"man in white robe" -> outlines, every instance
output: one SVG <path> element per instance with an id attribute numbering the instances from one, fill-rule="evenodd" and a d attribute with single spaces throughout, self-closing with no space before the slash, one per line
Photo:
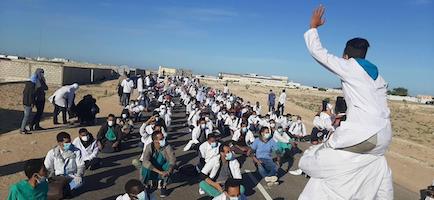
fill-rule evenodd
<path id="1" fill-rule="evenodd" d="M 307 47 L 314 59 L 341 79 L 343 93 L 347 104 L 347 117 L 334 132 L 327 141 L 320 145 L 316 145 L 305 151 L 299 163 L 300 168 L 311 177 L 300 196 L 299 199 L 377 199 L 393 199 L 393 187 L 391 171 L 384 156 L 391 141 L 392 132 L 390 122 L 390 113 L 386 100 L 387 85 L 384 79 L 379 75 L 376 66 L 365 60 L 367 49 L 370 45 L 365 39 L 357 38 L 348 41 L 342 58 L 331 55 L 321 44 L 316 28 L 323 24 L 324 7 L 321 6 L 314 11 L 311 22 L 311 28 L 304 35 Z M 369 145 L 373 146 L 357 152 L 354 148 Z"/>

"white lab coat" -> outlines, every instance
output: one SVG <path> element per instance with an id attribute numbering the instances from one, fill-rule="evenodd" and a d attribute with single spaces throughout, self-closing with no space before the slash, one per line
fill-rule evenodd
<path id="1" fill-rule="evenodd" d="M 70 108 L 72 105 L 74 101 L 75 93 L 78 88 L 75 88 L 74 85 L 68 85 L 62 87 L 57 90 L 56 90 L 54 94 L 48 98 L 49 102 L 53 103 L 59 106 L 64 108 L 66 107 Z"/>
<path id="2" fill-rule="evenodd" d="M 116 198 L 116 200 L 131 200 L 131 199 L 127 193 L 126 193 L 122 195 L 121 195 Z M 145 199 L 143 200 L 156 200 L 155 194 L 153 193 L 149 195 L 149 198 L 146 194 L 145 196 Z"/>
<path id="3" fill-rule="evenodd" d="M 72 145 L 71 146 L 71 150 L 65 151 L 61 150 L 59 146 L 54 147 L 53 149 L 49 150 L 45 158 L 44 163 L 45 167 L 47 168 L 50 173 L 54 171 L 54 175 L 69 175 L 82 177 L 84 173 L 85 164 L 80 150 Z"/>
<path id="4" fill-rule="evenodd" d="M 139 93 L 143 92 L 144 91 L 143 78 L 141 77 L 137 79 L 137 89 Z"/>
<path id="5" fill-rule="evenodd" d="M 211 158 L 221 155 L 219 153 L 219 148 L 220 144 L 219 142 L 215 142 L 217 143 L 217 147 L 213 148 L 212 148 L 210 143 L 208 141 L 203 143 L 199 146 L 200 157 L 201 156 L 205 161 L 206 164 Z"/>
<path id="6" fill-rule="evenodd" d="M 134 84 L 133 80 L 129 79 L 124 79 L 121 83 L 122 88 L 123 86 L 123 93 L 131 93 L 132 90 L 134 86 Z"/>
<path id="7" fill-rule="evenodd" d="M 216 157 L 214 157 L 207 162 L 204 166 L 201 171 L 202 174 L 207 175 L 208 175 L 208 177 L 212 179 L 215 178 L 220 168 L 220 156 Z M 229 166 L 233 179 L 242 179 L 240 167 L 240 165 L 237 159 L 232 159 L 234 160 L 229 161 Z"/>
<path id="8" fill-rule="evenodd" d="M 347 106 L 347 119 L 341 124 L 324 144 L 313 146 L 304 153 L 299 162 L 299 167 L 311 177 L 300 196 L 299 199 L 384 199 L 393 199 L 393 187 L 391 171 L 384 156 L 391 139 L 390 112 L 388 108 L 386 96 L 387 85 L 381 75 L 374 81 L 358 63 L 355 59 L 344 59 L 332 55 L 321 45 L 318 34 L 317 29 L 309 29 L 304 36 L 308 50 L 319 63 L 338 76 L 341 80 L 343 92 Z M 377 144 L 374 149 L 363 154 L 354 153 L 343 150 L 334 150 L 338 148 L 346 148 L 360 143 L 377 134 Z"/>
<path id="9" fill-rule="evenodd" d="M 293 122 L 291 126 L 288 131 L 293 135 L 294 135 L 298 136 L 303 137 L 307 135 L 306 126 L 305 127 L 304 123 Z"/>
<path id="10" fill-rule="evenodd" d="M 281 93 L 279 97 L 279 103 L 283 105 L 287 104 L 286 103 L 286 93 Z"/>
<path id="11" fill-rule="evenodd" d="M 79 137 L 78 137 L 73 140 L 72 144 L 80 150 L 81 152 L 82 157 L 83 161 L 89 161 L 97 157 L 99 150 L 96 139 L 87 147 L 87 148 L 83 146 Z"/>
<path id="12" fill-rule="evenodd" d="M 288 134 L 285 131 L 281 132 L 280 132 L 276 130 L 273 135 L 273 139 L 277 142 L 288 143 L 291 141 L 292 141 Z"/>
<path id="13" fill-rule="evenodd" d="M 255 138 L 253 134 L 249 129 L 246 134 L 245 132 L 245 137 L 244 137 L 246 144 L 250 145 L 251 144 L 254 142 Z M 232 137 L 233 142 L 234 141 L 238 141 L 241 135 L 241 129 L 239 129 L 235 131 Z"/>

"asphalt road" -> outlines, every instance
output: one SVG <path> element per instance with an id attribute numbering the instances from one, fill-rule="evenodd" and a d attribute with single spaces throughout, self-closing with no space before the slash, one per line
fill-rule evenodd
<path id="1" fill-rule="evenodd" d="M 123 143 L 123 151 L 110 154 L 99 154 L 103 161 L 103 167 L 94 171 L 87 171 L 84 178 L 85 184 L 76 194 L 74 199 L 81 200 L 100 200 L 98 199 L 110 200 L 114 199 L 119 195 L 124 193 L 124 184 L 130 179 L 139 179 L 139 171 L 131 163 L 132 160 L 139 157 L 142 149 L 137 146 L 140 140 L 139 135 L 128 140 Z M 244 184 L 248 198 L 252 200 L 275 199 L 297 199 L 308 179 L 303 176 L 294 176 L 290 174 L 286 174 L 283 170 L 279 170 L 280 184 L 276 186 L 267 187 L 263 180 L 258 182 L 259 178 L 255 172 L 256 170 L 251 159 L 247 158 L 245 161 L 241 160 Z M 177 158 L 177 163 L 179 167 L 196 163 L 196 151 L 183 152 L 182 149 L 191 137 L 185 124 L 187 116 L 185 114 L 183 107 L 176 106 L 173 112 L 172 123 L 171 129 L 168 133 L 168 139 L 169 143 L 175 150 Z M 170 192 L 169 196 L 163 199 L 174 200 L 212 199 L 208 197 L 199 195 L 198 190 L 198 184 L 200 180 L 198 176 L 189 176 L 179 172 L 173 175 L 172 183 L 167 186 Z M 418 195 L 395 184 L 395 195 L 394 199 L 403 200 L 418 199 Z M 301 154 L 295 154 L 293 162 L 283 164 L 282 169 L 286 170 L 290 164 L 292 169 L 297 168 L 297 163 Z M 303 143 L 298 145 L 302 150 L 308 147 L 307 143 Z M 159 191 L 154 192 L 159 200 Z M 137 123 L 137 129 L 141 125 Z M 223 141 L 229 138 L 222 138 Z"/>

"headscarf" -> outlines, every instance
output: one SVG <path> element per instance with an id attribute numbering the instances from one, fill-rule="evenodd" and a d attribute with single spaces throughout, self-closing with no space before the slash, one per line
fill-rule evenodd
<path id="1" fill-rule="evenodd" d="M 43 74 L 44 70 L 42 68 L 38 68 L 34 71 L 36 72 L 31 76 L 31 83 L 32 81 L 35 85 L 36 90 L 37 89 L 41 87 L 42 85 L 41 81 L 42 82 L 46 83 L 45 82 L 44 73 Z"/>
<path id="2" fill-rule="evenodd" d="M 79 89 L 79 85 L 77 83 L 73 83 L 75 84 L 70 85 L 70 92 L 74 92 L 78 90 Z"/>

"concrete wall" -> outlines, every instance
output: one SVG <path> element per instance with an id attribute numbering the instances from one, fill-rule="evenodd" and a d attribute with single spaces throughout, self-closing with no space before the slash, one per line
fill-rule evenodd
<path id="1" fill-rule="evenodd" d="M 56 63 L 40 62 L 29 61 L 25 60 L 6 60 L 0 59 L 0 79 L 5 80 L 4 82 L 11 81 L 17 81 L 28 80 L 37 68 L 41 68 L 44 69 L 47 84 L 54 84 L 58 85 L 62 84 L 62 66 Z"/>

